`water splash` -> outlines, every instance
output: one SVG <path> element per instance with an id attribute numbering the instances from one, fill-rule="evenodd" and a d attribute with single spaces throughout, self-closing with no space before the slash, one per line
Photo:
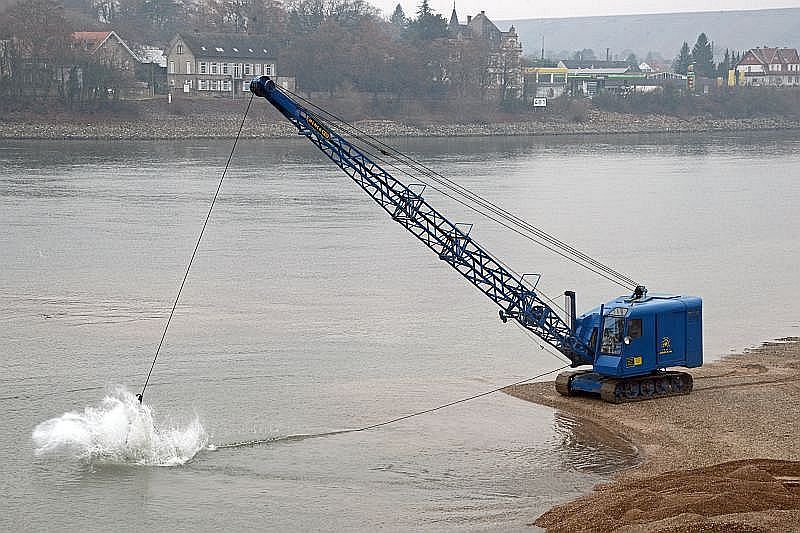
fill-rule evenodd
<path id="1" fill-rule="evenodd" d="M 155 425 L 151 408 L 145 404 L 140 405 L 134 394 L 122 387 L 118 387 L 105 396 L 98 406 L 85 408 L 83 412 L 70 412 L 37 425 L 32 434 L 36 456 L 66 456 L 88 462 L 168 466 L 182 465 L 192 459 L 207 444 L 208 436 L 197 417 L 184 428 L 172 427 L 159 427 Z"/>

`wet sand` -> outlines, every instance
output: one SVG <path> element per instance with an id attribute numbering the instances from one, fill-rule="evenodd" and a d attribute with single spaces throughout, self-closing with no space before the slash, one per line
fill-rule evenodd
<path id="1" fill-rule="evenodd" d="M 617 475 L 611 483 L 597 486 L 591 494 L 552 509 L 536 519 L 535 524 L 551 532 L 596 531 L 646 532 L 733 531 L 800 531 L 800 339 L 791 337 L 692 370 L 694 389 L 691 395 L 629 404 L 613 405 L 589 398 L 562 397 L 556 393 L 552 382 L 530 384 L 505 389 L 508 394 L 581 417 L 612 430 L 637 446 L 644 459 L 640 465 Z"/>

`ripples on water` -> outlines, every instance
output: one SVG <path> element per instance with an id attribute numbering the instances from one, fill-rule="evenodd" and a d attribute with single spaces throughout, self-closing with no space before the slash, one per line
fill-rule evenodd
<path id="1" fill-rule="evenodd" d="M 580 493 L 638 459 L 630 444 L 576 419 L 499 394 L 373 431 L 337 433 L 344 428 L 361 427 L 489 390 L 560 365 L 513 328 L 499 324 L 495 308 L 385 217 L 348 179 L 301 141 L 241 141 L 147 393 L 148 411 L 139 410 L 127 393 L 113 393 L 98 403 L 109 382 L 139 387 L 149 366 L 165 318 L 230 148 L 221 142 L 8 143 L 0 147 L 0 321 L 1 495 L 6 503 L 0 529 L 54 530 L 183 529 L 523 529 L 540 511 Z M 798 322 L 791 302 L 800 300 L 788 254 L 796 248 L 798 141 L 794 135 L 555 139 L 401 139 L 395 143 L 433 168 L 616 267 L 647 279 L 654 290 L 676 290 L 703 295 L 706 350 L 710 355 L 791 332 Z M 474 236 L 518 271 L 543 272 L 540 288 L 551 295 L 577 288 L 582 310 L 618 295 L 616 289 L 576 270 L 430 191 L 431 202 L 457 221 L 476 222 Z M 178 468 L 154 468 L 148 465 L 179 464 Z"/>

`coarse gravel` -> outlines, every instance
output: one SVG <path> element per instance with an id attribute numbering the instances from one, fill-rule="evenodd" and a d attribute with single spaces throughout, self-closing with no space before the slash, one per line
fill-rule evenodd
<path id="1" fill-rule="evenodd" d="M 356 120 L 354 125 L 369 135 L 379 137 L 401 137 L 539 136 L 674 133 L 786 130 L 800 129 L 800 121 L 779 117 L 765 117 L 749 119 L 716 119 L 705 117 L 684 118 L 659 115 L 631 115 L 590 110 L 578 121 L 551 116 L 530 120 L 499 122 L 456 123 L 385 120 Z M 38 121 L 30 117 L 0 120 L 0 139 L 60 139 L 144 140 L 204 138 L 235 138 L 242 123 L 242 115 L 229 112 L 191 112 L 182 114 L 160 111 L 144 114 L 138 119 L 120 120 L 107 117 L 77 121 L 69 119 L 50 119 Z M 260 107 L 246 121 L 241 138 L 279 138 L 296 137 L 298 131 L 284 120 L 279 119 L 265 107 Z"/>
<path id="2" fill-rule="evenodd" d="M 617 475 L 611 483 L 597 487 L 592 494 L 552 509 L 537 519 L 535 524 L 552 532 L 580 531 L 657 532 L 710 531 L 800 531 L 800 339 L 788 337 L 692 370 L 694 390 L 690 395 L 617 405 L 586 397 L 562 397 L 556 393 L 552 382 L 509 387 L 505 392 L 519 398 L 555 408 L 611 429 L 637 446 L 645 460 L 637 466 Z"/>

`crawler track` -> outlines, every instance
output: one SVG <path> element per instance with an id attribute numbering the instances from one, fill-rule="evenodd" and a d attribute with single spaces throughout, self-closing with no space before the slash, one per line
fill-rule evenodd
<path id="1" fill-rule="evenodd" d="M 604 401 L 617 404 L 641 401 L 657 398 L 690 394 L 693 388 L 693 377 L 686 372 L 664 371 L 648 375 L 629 378 L 603 378 L 600 390 L 600 398 Z M 571 385 L 572 379 L 577 376 L 591 371 L 573 371 L 559 374 L 556 380 L 555 386 L 558 393 L 564 396 L 581 395 L 586 393 L 574 389 Z"/>

